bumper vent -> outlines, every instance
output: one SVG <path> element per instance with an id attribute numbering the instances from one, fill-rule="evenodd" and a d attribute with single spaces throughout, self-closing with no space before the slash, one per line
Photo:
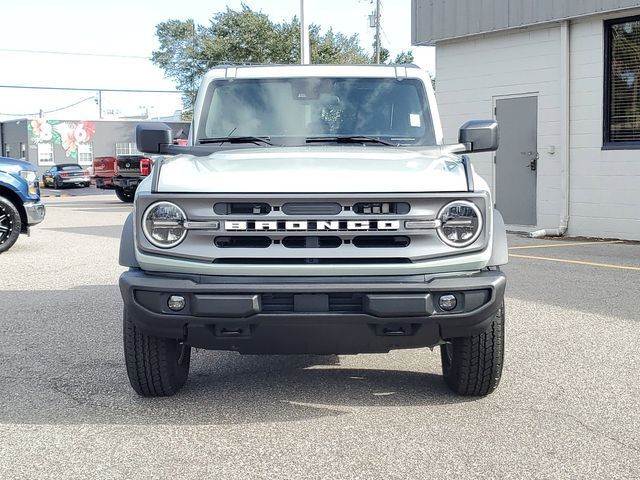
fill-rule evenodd
<path id="1" fill-rule="evenodd" d="M 326 297 L 327 312 L 335 313 L 359 313 L 363 312 L 363 295 L 360 293 L 330 293 L 321 297 Z M 291 293 L 270 293 L 261 295 L 262 313 L 296 313 L 296 295 Z M 309 295 L 303 295 L 305 298 Z"/>

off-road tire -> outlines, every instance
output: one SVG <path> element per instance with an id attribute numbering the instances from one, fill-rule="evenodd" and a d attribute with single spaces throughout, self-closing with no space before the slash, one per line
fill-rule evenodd
<path id="1" fill-rule="evenodd" d="M 123 331 L 125 362 L 129 379 L 132 387 L 140 395 L 146 397 L 154 397 L 171 396 L 178 392 L 187 380 L 189 371 L 191 349 L 187 346 L 180 345 L 178 340 L 147 335 L 140 331 L 129 318 L 125 308 L 123 319 Z"/>
<path id="2" fill-rule="evenodd" d="M 503 304 L 495 315 L 485 331 L 479 334 L 468 337 L 456 338 L 451 339 L 449 344 L 441 345 L 441 355 L 444 380 L 455 393 L 465 396 L 484 396 L 493 392 L 497 387 L 500 381 L 504 358 L 504 330 L 505 316 Z"/>
<path id="3" fill-rule="evenodd" d="M 115 193 L 118 199 L 125 203 L 132 203 L 134 200 L 135 196 L 135 192 L 134 192 L 118 187 L 115 188 Z"/>
<path id="4" fill-rule="evenodd" d="M 19 211 L 11 201 L 4 197 L 0 196 L 0 254 L 11 248 L 16 242 L 22 229 L 22 223 Z"/>

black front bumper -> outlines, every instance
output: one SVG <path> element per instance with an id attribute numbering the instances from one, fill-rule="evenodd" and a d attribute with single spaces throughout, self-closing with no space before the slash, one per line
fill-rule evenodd
<path id="1" fill-rule="evenodd" d="M 132 270 L 122 274 L 119 284 L 128 316 L 139 329 L 150 335 L 175 338 L 195 347 L 223 350 L 235 350 L 245 353 L 349 353 L 384 352 L 397 348 L 412 348 L 436 345 L 447 339 L 472 335 L 484 330 L 503 303 L 506 278 L 501 271 L 486 271 L 470 274 L 435 276 L 327 278 L 323 277 L 221 277 L 155 274 Z M 446 294 L 456 295 L 458 306 L 447 313 L 438 306 L 439 297 Z M 168 298 L 173 295 L 183 296 L 187 304 L 181 312 L 169 310 Z"/>

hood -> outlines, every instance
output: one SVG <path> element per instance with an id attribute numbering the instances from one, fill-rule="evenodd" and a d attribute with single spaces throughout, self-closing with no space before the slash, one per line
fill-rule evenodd
<path id="1" fill-rule="evenodd" d="M 22 170 L 27 170 L 37 172 L 37 168 L 32 164 L 26 161 L 10 158 L 4 157 L 0 157 L 0 171 L 11 172 L 18 172 Z"/>
<path id="2" fill-rule="evenodd" d="M 284 147 L 240 149 L 217 152 L 206 157 L 181 155 L 167 159 L 163 162 L 159 173 L 158 192 L 217 193 L 305 193 L 444 192 L 467 191 L 467 183 L 464 165 L 457 157 L 443 154 L 439 147 L 419 151 L 407 148 L 372 146 L 314 146 L 310 147 Z"/>

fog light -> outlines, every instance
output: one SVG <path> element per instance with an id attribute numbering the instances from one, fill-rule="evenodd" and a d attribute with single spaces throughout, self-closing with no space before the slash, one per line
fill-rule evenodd
<path id="1" fill-rule="evenodd" d="M 180 311 L 185 308 L 186 303 L 185 298 L 182 296 L 174 295 L 169 298 L 168 303 L 168 307 L 173 311 Z"/>
<path id="2" fill-rule="evenodd" d="M 439 305 L 441 309 L 447 311 L 451 311 L 455 309 L 457 305 L 457 300 L 455 296 L 456 295 L 449 294 L 440 296 L 439 301 Z"/>

